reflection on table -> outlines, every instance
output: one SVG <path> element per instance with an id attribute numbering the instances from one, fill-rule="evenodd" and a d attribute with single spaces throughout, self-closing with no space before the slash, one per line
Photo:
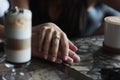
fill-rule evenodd
<path id="1" fill-rule="evenodd" d="M 81 57 L 81 61 L 72 65 L 68 65 L 63 63 L 64 64 L 57 64 L 53 63 L 43 60 L 35 58 L 32 58 L 30 66 L 27 68 L 28 72 L 32 73 L 33 80 L 103 80 L 101 79 L 101 75 L 100 73 L 101 69 L 106 68 L 113 68 L 120 67 L 120 55 L 115 55 L 108 53 L 104 52 L 103 48 L 102 50 L 102 45 L 104 38 L 104 36 L 100 35 L 99 36 L 95 36 L 83 38 L 76 39 L 72 40 L 73 42 L 78 48 L 77 54 Z M 1 75 L 6 71 L 9 69 L 5 68 L 4 63 L 2 63 L 0 69 L 4 69 L 3 70 L 0 74 Z"/>

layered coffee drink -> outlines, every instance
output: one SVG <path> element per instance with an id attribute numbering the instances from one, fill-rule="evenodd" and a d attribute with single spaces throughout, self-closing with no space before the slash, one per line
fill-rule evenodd
<path id="1" fill-rule="evenodd" d="M 13 63 L 25 63 L 30 61 L 31 57 L 31 20 L 32 14 L 30 10 L 18 8 L 19 7 L 16 7 L 6 12 L 4 17 L 5 27 L 5 53 L 7 56 L 7 61 Z"/>

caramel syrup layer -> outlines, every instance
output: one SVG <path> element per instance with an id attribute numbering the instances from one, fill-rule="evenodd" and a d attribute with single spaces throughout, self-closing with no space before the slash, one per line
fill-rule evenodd
<path id="1" fill-rule="evenodd" d="M 31 47 L 31 38 L 29 39 L 24 39 L 20 40 L 16 39 L 6 39 L 5 44 L 5 48 L 12 50 L 21 50 L 26 49 Z"/>

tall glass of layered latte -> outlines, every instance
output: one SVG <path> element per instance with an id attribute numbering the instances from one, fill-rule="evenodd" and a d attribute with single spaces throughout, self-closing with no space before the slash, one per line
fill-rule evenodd
<path id="1" fill-rule="evenodd" d="M 31 11 L 27 10 L 20 9 L 16 7 L 17 8 L 13 9 L 5 14 L 5 52 L 7 55 L 7 61 L 14 63 L 24 63 L 30 61 L 31 57 L 31 14 L 32 16 Z"/>
<path id="2" fill-rule="evenodd" d="M 11 64 L 13 66 L 13 70 L 10 71 L 3 76 L 3 80 L 8 80 L 9 77 L 9 80 L 31 80 L 30 75 L 28 74 L 26 74 L 22 71 L 19 71 L 22 69 L 18 69 L 22 67 L 23 69 L 23 65 L 27 64 L 31 59 L 31 20 L 32 14 L 30 10 L 18 8 L 19 7 L 16 7 L 10 10 L 11 11 L 6 12 L 4 17 L 5 27 L 5 46 L 4 50 L 7 57 L 6 59 L 7 63 L 7 64 Z M 22 72 L 22 76 L 21 73 Z"/>

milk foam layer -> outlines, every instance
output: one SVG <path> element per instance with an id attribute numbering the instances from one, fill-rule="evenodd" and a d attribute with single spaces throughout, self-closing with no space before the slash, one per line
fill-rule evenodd
<path id="1" fill-rule="evenodd" d="M 108 46 L 112 48 L 116 48 L 119 49 L 120 47 L 120 17 L 116 16 L 109 16 L 111 17 L 106 17 L 105 19 L 105 23 L 104 36 L 104 43 L 107 47 Z"/>
<path id="2" fill-rule="evenodd" d="M 105 20 L 106 22 L 117 25 L 120 25 L 120 16 L 108 16 L 110 17 L 106 17 Z"/>
<path id="3" fill-rule="evenodd" d="M 6 53 L 8 57 L 7 56 L 7 61 L 9 61 L 15 63 L 24 63 L 30 61 L 31 57 L 31 49 L 29 47 L 28 49 L 20 50 L 15 50 L 17 51 L 13 50 L 6 49 L 5 52 Z"/>
<path id="4" fill-rule="evenodd" d="M 5 52 L 7 55 L 7 61 L 9 61 L 15 63 L 24 63 L 30 61 L 31 57 L 31 20 L 32 14 L 30 10 L 25 9 L 21 9 L 16 7 L 17 8 L 12 9 L 9 11 L 5 13 Z"/>
<path id="5" fill-rule="evenodd" d="M 17 11 L 20 9 L 16 9 L 16 12 L 8 11 L 10 12 L 5 13 L 5 20 L 6 18 L 5 24 L 5 28 L 6 26 L 5 31 L 6 31 L 5 34 L 6 32 L 6 37 L 18 39 L 23 39 L 32 37 L 31 36 L 31 26 L 30 28 L 31 24 L 31 14 L 32 16 L 31 11 L 30 11 L 26 9 L 22 11 L 24 12 Z"/>

